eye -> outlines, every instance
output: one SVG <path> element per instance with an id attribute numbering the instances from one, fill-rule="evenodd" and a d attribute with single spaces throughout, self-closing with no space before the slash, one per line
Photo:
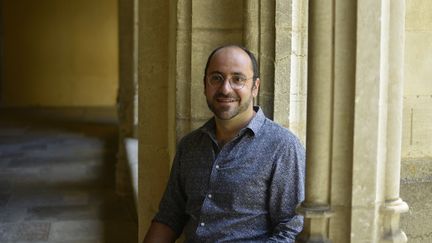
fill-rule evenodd
<path id="1" fill-rule="evenodd" d="M 245 77 L 241 76 L 232 76 L 232 78 L 231 78 L 233 83 L 237 83 L 238 84 L 243 83 L 246 79 Z"/>
<path id="2" fill-rule="evenodd" d="M 224 81 L 224 77 L 222 75 L 218 74 L 215 74 L 210 76 L 210 81 L 215 83 L 222 82 Z"/>

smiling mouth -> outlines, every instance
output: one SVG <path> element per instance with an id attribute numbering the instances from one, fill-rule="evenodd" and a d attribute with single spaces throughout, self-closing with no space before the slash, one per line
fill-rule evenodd
<path id="1" fill-rule="evenodd" d="M 231 98 L 217 98 L 216 101 L 222 103 L 228 103 L 237 102 L 238 100 L 239 99 Z"/>

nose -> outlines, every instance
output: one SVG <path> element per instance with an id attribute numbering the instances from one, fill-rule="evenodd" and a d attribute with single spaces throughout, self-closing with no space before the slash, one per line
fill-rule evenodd
<path id="1" fill-rule="evenodd" d="M 230 78 L 225 78 L 224 82 L 220 85 L 219 89 L 222 93 L 226 94 L 230 92 L 231 91 L 232 91 L 231 85 L 229 79 Z"/>

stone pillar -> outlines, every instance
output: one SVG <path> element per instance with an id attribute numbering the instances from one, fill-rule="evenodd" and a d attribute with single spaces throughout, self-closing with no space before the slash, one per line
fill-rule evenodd
<path id="1" fill-rule="evenodd" d="M 244 2 L 243 26 L 244 29 L 243 34 L 243 45 L 249 49 L 255 56 L 259 64 L 260 61 L 258 53 L 260 49 L 259 46 L 259 27 L 260 1 L 258 0 L 248 0 Z M 258 105 L 258 100 L 254 98 L 254 105 Z M 260 79 L 263 80 L 262 73 Z"/>
<path id="2" fill-rule="evenodd" d="M 192 44 L 191 40 L 192 36 L 192 0 L 179 0 L 177 3 L 177 28 L 176 33 L 177 37 L 176 64 L 176 116 L 177 126 L 176 128 L 177 140 L 190 131 L 192 126 L 191 121 L 191 76 Z"/>
<path id="3" fill-rule="evenodd" d="M 116 192 L 122 195 L 129 195 L 132 191 L 132 184 L 129 165 L 128 165 L 125 139 L 128 138 L 136 137 L 137 117 L 137 44 L 136 46 L 137 33 L 136 6 L 137 0 L 118 0 L 119 14 L 119 86 L 117 102 L 119 125 L 119 144 L 118 161 L 116 167 Z"/>
<path id="4" fill-rule="evenodd" d="M 296 0 L 290 1 L 274 0 L 276 1 L 267 1 L 249 0 L 244 2 L 244 28 L 243 37 L 244 45 L 256 54 L 259 64 L 261 75 L 261 81 L 260 92 L 256 103 L 260 105 L 267 116 L 285 127 L 289 127 L 298 135 L 304 139 L 304 133 L 299 128 L 304 127 L 305 121 L 305 91 L 304 86 L 306 82 L 305 63 L 305 57 L 304 34 L 305 29 L 300 29 L 307 24 L 306 15 L 303 1 Z M 294 109 L 295 114 L 291 115 L 290 107 Z M 296 103 L 292 106 L 291 99 L 292 97 Z"/>
<path id="5" fill-rule="evenodd" d="M 403 84 L 404 50 L 405 18 L 405 0 L 390 1 L 389 36 L 389 70 L 388 107 L 387 118 L 388 122 L 387 133 L 387 154 L 386 165 L 385 188 L 385 202 L 382 208 L 384 216 L 383 222 L 384 230 L 382 237 L 382 242 L 408 242 L 405 233 L 399 228 L 400 214 L 408 211 L 408 206 L 399 196 L 401 158 L 402 134 Z"/>
<path id="6" fill-rule="evenodd" d="M 257 101 L 267 116 L 272 119 L 274 118 L 274 98 L 275 76 L 275 28 L 275 15 L 276 1 L 260 1 L 259 8 L 259 21 L 258 25 L 259 29 L 257 33 L 259 37 L 258 47 L 259 49 L 258 53 L 255 53 L 259 61 L 260 76 L 261 80 L 259 93 L 257 97 Z"/>
<path id="7" fill-rule="evenodd" d="M 290 88 L 289 89 L 289 127 L 300 139 L 304 144 L 306 140 L 306 109 L 307 87 L 307 47 L 308 6 L 308 0 L 292 0 L 292 29 L 291 52 Z"/>
<path id="8" fill-rule="evenodd" d="M 259 50 L 259 28 L 260 0 L 248 0 L 244 2 L 244 15 L 243 24 L 244 28 L 243 35 L 243 42 L 246 47 L 255 54 L 257 59 L 259 58 L 258 54 Z"/>
<path id="9" fill-rule="evenodd" d="M 138 194 L 139 203 L 138 207 L 139 229 L 139 240 L 142 241 L 151 221 L 158 209 L 159 203 L 167 182 L 171 163 L 174 154 L 175 134 L 175 69 L 173 65 L 175 58 L 175 40 L 176 4 L 172 1 L 144 0 L 139 2 L 138 10 L 139 16 L 139 27 L 138 36 L 139 40 L 138 53 L 138 65 L 139 123 L 138 135 L 139 141 Z"/>
<path id="10" fill-rule="evenodd" d="M 243 9 L 243 0 L 224 0 L 212 1 L 190 0 L 177 0 L 176 35 L 172 37 L 177 43 L 175 66 L 175 73 L 177 82 L 176 103 L 177 140 L 192 130 L 202 126 L 212 115 L 207 106 L 204 94 L 204 85 L 203 80 L 205 64 L 208 56 L 213 49 L 221 45 L 228 44 L 237 44 L 242 45 L 243 29 L 243 14 L 239 13 L 239 9 Z"/>
<path id="11" fill-rule="evenodd" d="M 254 53 L 257 59 L 260 71 L 260 78 L 261 80 L 259 94 L 254 103 L 260 105 L 267 117 L 274 119 L 274 89 L 276 81 L 275 80 L 276 52 L 275 54 L 276 45 L 275 40 L 276 28 L 276 6 L 278 1 L 269 1 L 249 0 L 244 2 L 244 10 L 243 39 L 244 45 Z M 279 30 L 282 30 L 284 24 L 289 24 L 279 22 Z M 284 43 L 288 49 L 291 43 Z M 288 76 L 283 79 L 288 81 Z M 288 1 L 284 2 L 288 5 Z M 281 11 L 281 15 L 285 12 Z M 281 21 L 282 17 L 279 18 Z"/>
<path id="12" fill-rule="evenodd" d="M 274 8 L 274 24 L 275 28 L 274 39 L 274 83 L 273 120 L 285 127 L 289 127 L 290 101 L 291 75 L 292 35 L 293 37 L 292 28 L 293 11 L 291 1 L 286 1 L 276 0 Z"/>
<path id="13" fill-rule="evenodd" d="M 328 219 L 332 214 L 330 206 L 330 182 L 332 155 L 333 108 L 334 84 L 335 75 L 334 71 L 335 61 L 335 48 L 333 44 L 335 36 L 333 27 L 335 23 L 335 19 L 332 1 L 314 0 L 309 0 L 309 7 L 308 62 L 307 127 L 306 134 L 307 138 L 306 149 L 307 147 L 306 184 L 306 193 L 305 200 L 298 209 L 299 213 L 303 214 L 305 218 L 304 229 L 298 238 L 298 242 L 329 242 L 328 237 Z"/>
<path id="14" fill-rule="evenodd" d="M 298 242 L 379 242 L 385 239 L 403 239 L 398 225 L 399 213 L 406 209 L 398 197 L 399 179 L 400 148 L 395 150 L 393 146 L 400 147 L 400 127 L 402 74 L 393 70 L 402 70 L 402 55 L 392 49 L 403 50 L 403 39 L 400 32 L 403 28 L 403 23 L 391 20 L 393 14 L 397 20 L 402 19 L 403 7 L 394 1 L 380 0 L 345 1 L 341 0 L 309 0 L 309 8 L 307 136 L 306 195 L 305 201 L 299 206 L 298 212 L 305 216 L 305 228 L 298 238 Z M 395 203 L 400 206 L 394 208 Z"/>

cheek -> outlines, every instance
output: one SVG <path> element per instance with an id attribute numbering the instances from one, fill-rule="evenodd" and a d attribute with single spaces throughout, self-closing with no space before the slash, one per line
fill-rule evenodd
<path id="1" fill-rule="evenodd" d="M 214 91 L 213 91 L 210 89 L 206 87 L 205 89 L 204 87 L 204 95 L 208 98 L 213 96 L 214 95 Z"/>

